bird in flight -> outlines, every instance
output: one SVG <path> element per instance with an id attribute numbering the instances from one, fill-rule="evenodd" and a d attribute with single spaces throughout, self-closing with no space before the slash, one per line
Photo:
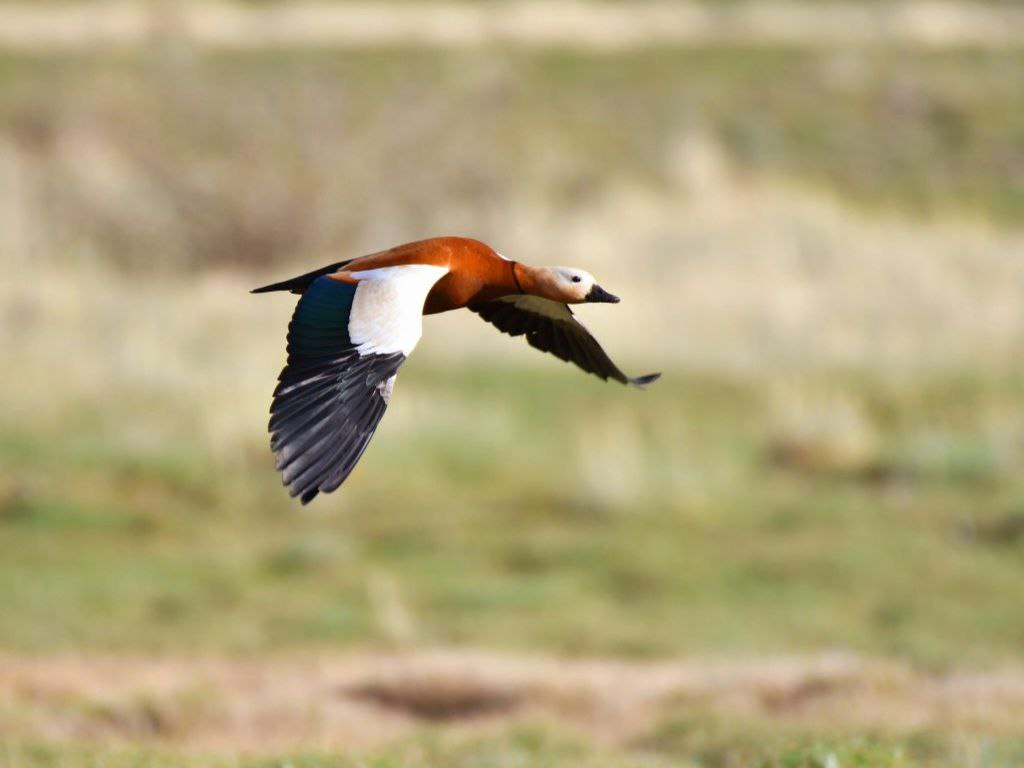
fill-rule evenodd
<path id="1" fill-rule="evenodd" d="M 364 452 L 390 400 L 396 374 L 421 337 L 422 316 L 465 307 L 510 336 L 525 335 L 528 343 L 603 379 L 641 387 L 658 379 L 660 373 L 630 378 L 615 365 L 587 329 L 575 319 L 569 305 L 590 302 L 618 303 L 619 299 L 601 288 L 587 271 L 566 267 L 533 267 L 506 258 L 480 241 L 459 237 L 438 237 L 397 246 L 388 250 L 336 263 L 291 279 L 254 289 L 253 293 L 288 291 L 301 295 L 288 328 L 287 361 L 273 395 L 269 428 L 276 466 L 291 495 L 306 504 L 319 494 L 336 490 L 349 475 Z"/>

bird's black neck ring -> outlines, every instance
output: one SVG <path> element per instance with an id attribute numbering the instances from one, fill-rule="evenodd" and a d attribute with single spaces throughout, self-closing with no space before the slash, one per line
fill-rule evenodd
<path id="1" fill-rule="evenodd" d="M 525 294 L 517 275 L 516 268 L 517 262 L 511 260 L 511 273 L 517 289 L 520 294 Z"/>

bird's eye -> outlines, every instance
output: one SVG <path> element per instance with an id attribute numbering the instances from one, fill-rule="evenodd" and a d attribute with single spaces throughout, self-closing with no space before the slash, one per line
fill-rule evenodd
<path id="1" fill-rule="evenodd" d="M 577 275 L 575 275 L 571 277 L 572 282 L 577 283 L 581 282 L 581 277 Z"/>

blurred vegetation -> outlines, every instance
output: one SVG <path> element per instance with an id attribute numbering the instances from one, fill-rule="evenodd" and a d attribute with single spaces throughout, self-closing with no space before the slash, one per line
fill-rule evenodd
<path id="1" fill-rule="evenodd" d="M 1 768 L 31 765 L 47 768 L 143 768 L 175 768 L 200 764 L 214 768 L 465 768 L 509 768 L 525 766 L 564 766 L 568 768 L 768 768 L 831 768 L 835 766 L 861 766 L 873 768 L 961 768 L 966 765 L 982 765 L 988 768 L 1013 768 L 1024 758 L 1024 742 L 1001 740 L 969 745 L 943 734 L 923 733 L 904 739 L 789 733 L 765 730 L 741 721 L 689 721 L 672 725 L 659 738 L 671 740 L 665 744 L 641 744 L 628 754 L 608 752 L 565 733 L 539 728 L 518 728 L 484 737 L 460 738 L 427 730 L 415 740 L 376 751 L 373 755 L 356 759 L 345 755 L 308 753 L 270 757 L 227 759 L 167 749 L 130 747 L 112 748 L 73 746 L 18 745 L 0 753 Z"/>
<path id="2" fill-rule="evenodd" d="M 841 369 L 808 352 L 806 369 L 681 365 L 685 328 L 656 328 L 668 367 L 663 379 L 644 393 L 601 384 L 551 360 L 468 361 L 422 350 L 403 370 L 391 410 L 357 471 L 341 491 L 301 510 L 278 485 L 264 431 L 269 394 L 281 360 L 288 302 L 243 295 L 262 275 L 444 230 L 540 247 L 531 205 L 558 217 L 590 208 L 610 188 L 642 188 L 669 201 L 663 210 L 622 212 L 643 226 L 702 190 L 680 182 L 680 146 L 703 142 L 739 177 L 818 187 L 869 212 L 1016 229 L 1024 212 L 1024 53 L 1011 51 L 661 49 L 621 54 L 383 51 L 206 54 L 158 41 L 146 56 L 0 57 L 0 251 L 5 259 L 0 344 L 13 363 L 0 386 L 0 646 L 6 653 L 265 653 L 285 649 L 462 645 L 583 656 L 745 655 L 845 648 L 938 669 L 1015 663 L 1024 642 L 1024 376 L 1012 360 L 981 370 L 956 357 L 934 367 Z M 0 766 L 355 765 L 661 765 L 786 767 L 1016 765 L 1024 758 L 1020 738 L 923 732 L 903 737 L 785 729 L 681 708 L 624 753 L 554 729 L 513 729 L 470 739 L 438 727 L 360 760 L 318 753 L 218 760 L 165 746 L 3 745 Z M 891 306 L 913 285 L 937 286 L 937 316 L 968 317 L 1020 275 L 1012 246 L 998 242 L 995 275 L 926 270 L 929 252 L 883 287 L 873 266 L 828 277 Z M 688 230 L 667 244 L 656 225 L 623 277 L 657 287 L 665 307 L 682 301 L 666 264 L 728 256 Z M 798 221 L 768 256 L 801 251 L 776 269 L 799 271 L 801 290 L 842 260 Z M 827 329 L 805 327 L 783 289 L 753 343 L 770 348 L 770 319 L 781 317 L 814 346 Z M 590 265 L 595 233 L 549 259 Z M 745 297 L 720 280 L 711 301 L 738 316 Z M 882 335 L 893 318 L 856 315 L 861 306 L 844 294 L 846 314 Z M 1016 312 L 992 313 L 991 335 L 1020 327 Z M 748 263 L 738 258 L 723 269 L 739 283 Z M 946 294 L 970 300 L 942 307 Z"/>
<path id="3" fill-rule="evenodd" d="M 588 381 L 553 364 L 549 372 L 408 367 L 392 410 L 350 484 L 324 504 L 300 511 L 279 487 L 259 429 L 218 455 L 195 436 L 203 430 L 187 401 L 123 399 L 104 411 L 84 411 L 55 430 L 33 428 L 30 417 L 5 429 L 0 446 L 5 483 L 0 511 L 1 646 L 26 650 L 183 648 L 256 651 L 299 645 L 449 643 L 587 654 L 765 653 L 839 647 L 939 664 L 986 664 L 1014 658 L 1024 637 L 1024 583 L 1018 578 L 1024 546 L 1024 381 L 953 380 L 884 382 L 841 378 L 766 389 L 763 381 L 674 374 L 642 394 Z M 140 419 L 145 419 L 146 442 L 137 440 Z"/>
<path id="4" fill-rule="evenodd" d="M 871 209 L 893 209 L 941 217 L 957 210 L 1006 224 L 1021 220 L 1024 205 L 1024 55 L 1015 51 L 948 52 L 664 49 L 602 56 L 572 53 L 376 51 L 204 55 L 171 45 L 144 55 L 0 59 L 0 139 L 19 157 L 18 188 L 41 213 L 36 249 L 50 255 L 101 254 L 103 259 L 141 268 L 232 264 L 265 265 L 331 249 L 351 249 L 441 231 L 508 232 L 510 212 L 522 204 L 524 191 L 555 214 L 584 207 L 611 184 L 627 179 L 657 188 L 673 185 L 674 153 L 696 131 L 708 135 L 740 170 L 821 184 Z"/>

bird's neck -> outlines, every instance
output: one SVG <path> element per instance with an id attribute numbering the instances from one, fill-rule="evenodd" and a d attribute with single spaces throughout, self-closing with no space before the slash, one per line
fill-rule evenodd
<path id="1" fill-rule="evenodd" d="M 518 292 L 562 302 L 565 298 L 562 296 L 557 283 L 548 267 L 536 267 L 519 263 L 514 263 L 515 275 L 519 284 L 513 286 Z"/>

